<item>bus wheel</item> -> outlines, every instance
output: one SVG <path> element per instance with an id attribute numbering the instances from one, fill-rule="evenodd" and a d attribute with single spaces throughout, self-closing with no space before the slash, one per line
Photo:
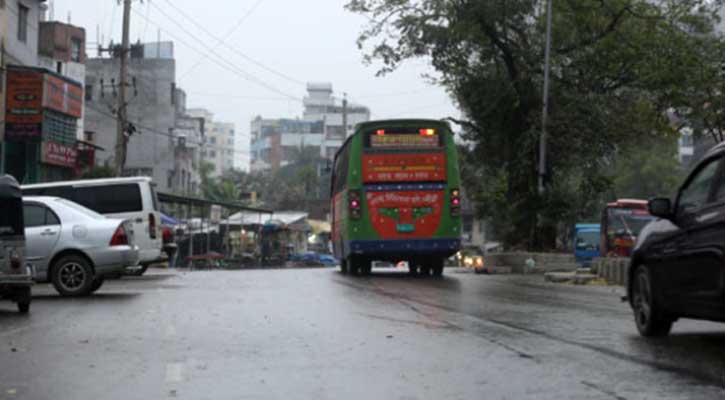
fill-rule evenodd
<path id="1" fill-rule="evenodd" d="M 342 259 L 340 263 L 340 272 L 343 274 L 347 274 L 348 272 L 348 263 L 346 259 Z"/>
<path id="2" fill-rule="evenodd" d="M 348 273 L 351 275 L 358 275 L 360 272 L 360 263 L 357 257 L 356 257 L 350 256 L 347 261 L 348 267 Z"/>
<path id="3" fill-rule="evenodd" d="M 371 261 L 363 259 L 364 260 L 360 260 L 360 274 L 363 275 L 370 275 L 372 270 L 372 265 Z"/>
<path id="4" fill-rule="evenodd" d="M 443 274 L 444 264 L 444 260 L 437 260 L 433 262 L 432 269 L 433 276 L 437 277 L 441 277 Z"/>

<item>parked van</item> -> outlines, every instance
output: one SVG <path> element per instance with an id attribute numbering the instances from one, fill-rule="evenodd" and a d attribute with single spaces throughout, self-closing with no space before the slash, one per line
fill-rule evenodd
<path id="1" fill-rule="evenodd" d="M 108 217 L 131 220 L 136 243 L 139 248 L 140 268 L 130 268 L 131 273 L 139 275 L 144 273 L 149 265 L 162 260 L 162 237 L 160 227 L 160 216 L 157 197 L 152 180 L 148 177 L 128 177 L 56 182 L 39 184 L 23 185 L 21 189 L 24 196 L 50 196 L 61 197 L 77 203 Z"/>

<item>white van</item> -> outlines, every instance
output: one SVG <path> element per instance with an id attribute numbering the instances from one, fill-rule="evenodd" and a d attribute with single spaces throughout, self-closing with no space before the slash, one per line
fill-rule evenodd
<path id="1" fill-rule="evenodd" d="M 127 219 L 132 222 L 136 243 L 140 248 L 140 267 L 133 270 L 138 274 L 143 274 L 149 265 L 162 259 L 162 237 L 160 227 L 160 216 L 157 197 L 152 180 L 148 177 L 130 177 L 128 178 L 112 178 L 56 182 L 39 184 L 23 185 L 21 189 L 24 196 L 52 196 L 65 198 L 82 205 L 108 217 Z"/>

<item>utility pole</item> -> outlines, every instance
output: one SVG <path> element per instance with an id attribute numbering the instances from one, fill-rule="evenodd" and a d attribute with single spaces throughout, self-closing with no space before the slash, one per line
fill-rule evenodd
<path id="1" fill-rule="evenodd" d="M 127 140 L 126 132 L 127 122 L 127 113 L 126 94 L 128 74 L 129 34 L 131 0 L 123 0 L 124 4 L 122 38 L 122 46 L 120 54 L 120 65 L 119 90 L 117 110 L 117 138 L 115 156 L 115 160 L 116 176 L 122 176 L 126 160 Z"/>
<path id="2" fill-rule="evenodd" d="M 553 0 L 548 0 L 547 9 L 547 23 L 546 32 L 545 55 L 543 96 L 542 124 L 539 148 L 539 169 L 538 190 L 540 195 L 543 195 L 545 190 L 544 180 L 546 173 L 547 132 L 548 114 L 549 88 L 550 64 L 551 35 L 552 27 Z"/>
<path id="3" fill-rule="evenodd" d="M 342 117 L 343 131 L 344 135 L 343 139 L 347 138 L 348 134 L 347 123 L 347 97 L 346 93 L 343 93 L 342 108 Z"/>

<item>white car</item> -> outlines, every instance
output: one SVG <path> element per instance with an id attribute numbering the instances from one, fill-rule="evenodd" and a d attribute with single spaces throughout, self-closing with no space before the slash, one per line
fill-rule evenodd
<path id="1" fill-rule="evenodd" d="M 23 197 L 23 216 L 25 223 L 26 251 L 26 261 L 34 266 L 35 274 L 34 278 L 38 282 L 51 282 L 57 291 L 63 296 L 78 296 L 87 295 L 99 289 L 106 277 L 120 275 L 127 265 L 136 265 L 139 258 L 139 249 L 134 243 L 133 229 L 129 221 L 108 218 L 68 200 L 55 197 Z"/>
<path id="2" fill-rule="evenodd" d="M 162 250 L 162 236 L 160 228 L 160 216 L 157 198 L 152 180 L 147 177 L 127 177 L 57 182 L 27 185 L 22 186 L 23 195 L 46 196 L 53 196 L 65 198 L 97 212 L 107 217 L 126 219 L 132 223 L 140 253 L 139 268 L 130 268 L 133 274 L 143 274 L 148 266 L 163 259 Z"/>

